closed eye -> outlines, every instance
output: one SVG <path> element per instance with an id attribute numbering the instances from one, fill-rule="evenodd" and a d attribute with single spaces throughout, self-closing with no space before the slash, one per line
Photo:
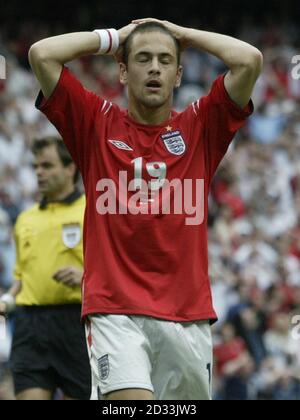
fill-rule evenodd
<path id="1" fill-rule="evenodd" d="M 150 54 L 144 52 L 142 53 L 137 54 L 136 59 L 138 62 L 142 63 L 146 63 L 153 59 L 153 56 Z M 164 53 L 159 55 L 159 61 L 163 64 L 167 65 L 172 63 L 174 60 L 173 56 L 169 54 Z"/>
<path id="2" fill-rule="evenodd" d="M 142 53 L 144 54 L 139 54 L 137 57 L 137 61 L 143 63 L 149 61 L 150 57 L 148 54 L 146 54 Z"/>

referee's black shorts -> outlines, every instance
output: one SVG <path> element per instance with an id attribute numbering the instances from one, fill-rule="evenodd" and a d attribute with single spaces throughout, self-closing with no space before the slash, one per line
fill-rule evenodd
<path id="1" fill-rule="evenodd" d="M 60 306 L 18 307 L 15 316 L 15 325 L 11 358 L 11 365 L 16 395 L 29 389 L 38 388 L 54 392 L 59 389 L 69 398 L 81 400 L 89 400 L 91 393 L 91 376 L 84 329 L 80 322 L 81 305 L 62 305 Z"/>

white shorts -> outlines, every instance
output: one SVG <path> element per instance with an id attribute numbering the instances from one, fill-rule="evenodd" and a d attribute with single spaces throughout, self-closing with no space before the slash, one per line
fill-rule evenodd
<path id="1" fill-rule="evenodd" d="M 86 330 L 92 371 L 92 399 L 96 400 L 109 393 L 126 389 L 145 389 L 154 393 L 154 398 L 158 400 L 211 400 L 212 356 L 212 337 L 210 325 L 207 321 L 200 321 L 189 323 L 182 323 L 170 322 L 142 316 L 97 315 L 87 318 Z"/>

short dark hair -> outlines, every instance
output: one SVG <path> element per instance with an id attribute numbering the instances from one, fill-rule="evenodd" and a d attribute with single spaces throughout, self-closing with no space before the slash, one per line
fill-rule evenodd
<path id="1" fill-rule="evenodd" d="M 177 62 L 179 67 L 181 60 L 181 47 L 179 42 L 167 28 L 163 24 L 156 22 L 147 22 L 137 26 L 131 33 L 127 38 L 124 44 L 123 49 L 123 62 L 128 66 L 129 55 L 130 53 L 133 40 L 136 34 L 141 33 L 145 33 L 158 31 L 168 35 L 172 38 L 175 44 L 177 55 Z"/>
<path id="2" fill-rule="evenodd" d="M 45 148 L 53 145 L 56 149 L 59 157 L 64 167 L 68 166 L 74 162 L 64 143 L 62 139 L 58 137 L 54 137 L 48 136 L 50 137 L 37 138 L 33 140 L 32 149 L 31 147 L 32 152 L 35 156 L 39 153 Z M 74 184 L 78 183 L 80 173 L 76 166 L 76 172 L 74 178 Z"/>

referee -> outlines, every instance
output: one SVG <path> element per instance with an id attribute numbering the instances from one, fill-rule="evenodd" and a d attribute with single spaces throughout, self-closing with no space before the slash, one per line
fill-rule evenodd
<path id="1" fill-rule="evenodd" d="M 14 310 L 16 299 L 15 327 L 12 350 L 11 364 L 17 400 L 51 400 L 58 388 L 63 392 L 63 398 L 69 400 L 79 399 L 86 400 L 90 398 L 90 370 L 85 341 L 84 327 L 80 324 L 81 306 L 81 281 L 83 273 L 83 250 L 82 229 L 85 204 L 85 198 L 76 188 L 78 172 L 62 141 L 54 137 L 48 137 L 34 141 L 33 148 L 38 185 L 42 198 L 41 202 L 19 216 L 15 229 L 17 253 L 15 276 L 16 280 L 10 292 L 0 298 L 0 313 L 8 313 Z"/>

